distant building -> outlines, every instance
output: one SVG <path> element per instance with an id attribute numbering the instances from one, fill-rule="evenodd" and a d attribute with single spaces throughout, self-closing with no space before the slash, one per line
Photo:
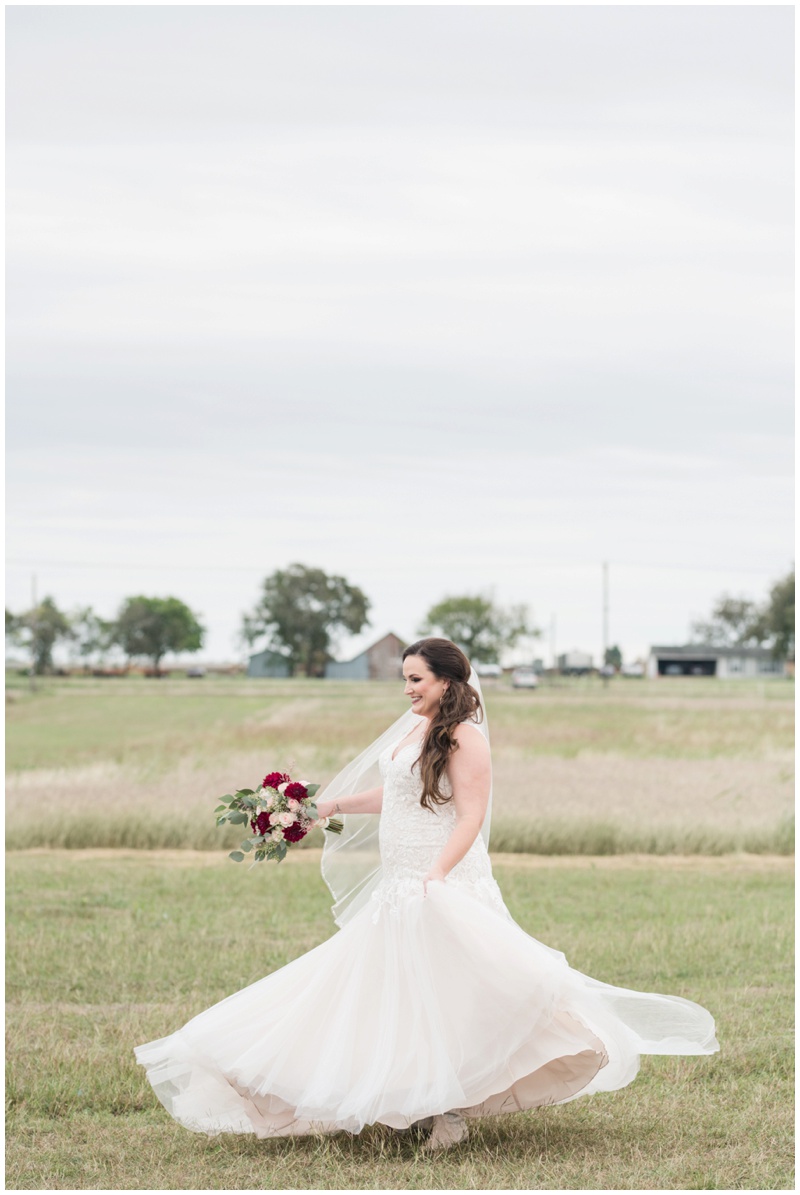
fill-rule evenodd
<path id="1" fill-rule="evenodd" d="M 407 645 L 394 633 L 389 633 L 351 660 L 345 662 L 331 661 L 326 665 L 325 677 L 332 679 L 373 680 L 398 680 L 402 678 L 402 653 Z"/>
<path id="2" fill-rule="evenodd" d="M 247 668 L 247 677 L 274 678 L 284 678 L 290 675 L 289 662 L 279 653 L 266 648 L 265 650 L 250 656 Z"/>
<path id="3" fill-rule="evenodd" d="M 732 679 L 780 677 L 785 675 L 785 662 L 774 658 L 769 649 L 758 647 L 719 647 L 700 644 L 691 644 L 682 646 L 651 646 L 647 667 L 647 675 L 651 678 L 675 676 L 708 676 L 723 679 Z"/>
<path id="4" fill-rule="evenodd" d="M 591 654 L 574 649 L 558 656 L 557 662 L 559 671 L 564 675 L 585 675 L 593 670 L 593 658 Z"/>

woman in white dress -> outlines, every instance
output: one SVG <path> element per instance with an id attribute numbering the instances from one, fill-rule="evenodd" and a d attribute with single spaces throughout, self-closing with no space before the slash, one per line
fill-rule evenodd
<path id="1" fill-rule="evenodd" d="M 638 1072 L 641 1053 L 710 1054 L 717 1050 L 713 1018 L 703 1007 L 679 997 L 641 993 L 600 983 L 570 968 L 563 955 L 530 937 L 512 920 L 493 877 L 486 843 L 491 786 L 490 755 L 477 679 L 462 651 L 445 639 L 428 638 L 406 649 L 402 667 L 411 710 L 334 781 L 317 805 L 321 816 L 345 815 L 342 839 L 327 835 L 322 872 L 334 892 L 339 933 L 305 955 L 207 1010 L 167 1037 L 135 1048 L 159 1099 L 178 1122 L 199 1133 L 253 1133 L 260 1137 L 351 1131 L 379 1122 L 398 1130 L 430 1131 L 425 1148 L 444 1148 L 466 1139 L 468 1118 L 526 1109 L 626 1086 Z M 354 790 L 376 761 L 383 784 Z M 376 828 L 380 857 L 373 853 Z"/>

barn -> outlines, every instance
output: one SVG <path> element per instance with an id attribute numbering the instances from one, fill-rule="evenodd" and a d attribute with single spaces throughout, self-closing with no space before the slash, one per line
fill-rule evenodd
<path id="1" fill-rule="evenodd" d="M 377 680 L 402 680 L 402 654 L 406 645 L 396 634 L 388 633 L 353 659 L 345 662 L 329 661 L 326 667 L 325 676 L 331 679 Z"/>
<path id="2" fill-rule="evenodd" d="M 784 661 L 774 658 L 769 649 L 760 647 L 721 647 L 698 644 L 679 646 L 651 646 L 647 668 L 647 676 L 651 678 L 678 676 L 701 676 L 731 679 L 782 677 L 785 673 Z"/>

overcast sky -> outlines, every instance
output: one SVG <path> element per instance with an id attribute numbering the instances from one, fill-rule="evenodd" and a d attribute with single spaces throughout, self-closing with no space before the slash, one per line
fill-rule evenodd
<path id="1" fill-rule="evenodd" d="M 410 639 L 428 607 L 446 595 L 485 591 L 502 604 L 526 602 L 546 635 L 538 652 L 549 658 L 554 615 L 556 649 L 601 650 L 601 561 L 610 561 L 610 636 L 631 659 L 653 643 L 681 642 L 722 590 L 759 598 L 792 566 L 793 206 L 793 10 L 790 6 L 466 7 L 12 6 L 7 8 L 8 605 L 17 612 L 30 605 L 31 577 L 64 608 L 90 603 L 106 617 L 131 593 L 181 596 L 208 625 L 206 659 L 234 658 L 239 621 L 268 572 L 296 561 L 343 574 L 373 601 L 368 633 L 340 646 L 345 656 L 389 629 Z"/>

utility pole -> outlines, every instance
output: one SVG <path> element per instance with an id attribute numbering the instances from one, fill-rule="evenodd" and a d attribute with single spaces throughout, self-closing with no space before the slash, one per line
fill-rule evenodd
<path id="1" fill-rule="evenodd" d="M 31 627 L 32 639 L 31 643 L 32 659 L 29 677 L 29 685 L 31 692 L 35 692 L 36 688 L 35 671 L 35 645 L 36 627 L 35 624 Z M 36 619 L 37 601 L 37 593 L 36 574 L 32 572 L 31 579 L 31 610 L 34 620 Z"/>
<path id="2" fill-rule="evenodd" d="M 552 612 L 550 623 L 550 642 L 551 664 L 553 675 L 553 679 L 555 679 L 557 668 L 556 643 L 556 614 Z"/>
<path id="3" fill-rule="evenodd" d="M 607 661 L 607 653 L 609 646 L 609 577 L 608 562 L 603 562 L 602 570 L 603 580 L 603 648 L 602 666 L 604 669 Z M 609 677 L 603 673 L 603 679 L 604 687 L 608 686 Z"/>

